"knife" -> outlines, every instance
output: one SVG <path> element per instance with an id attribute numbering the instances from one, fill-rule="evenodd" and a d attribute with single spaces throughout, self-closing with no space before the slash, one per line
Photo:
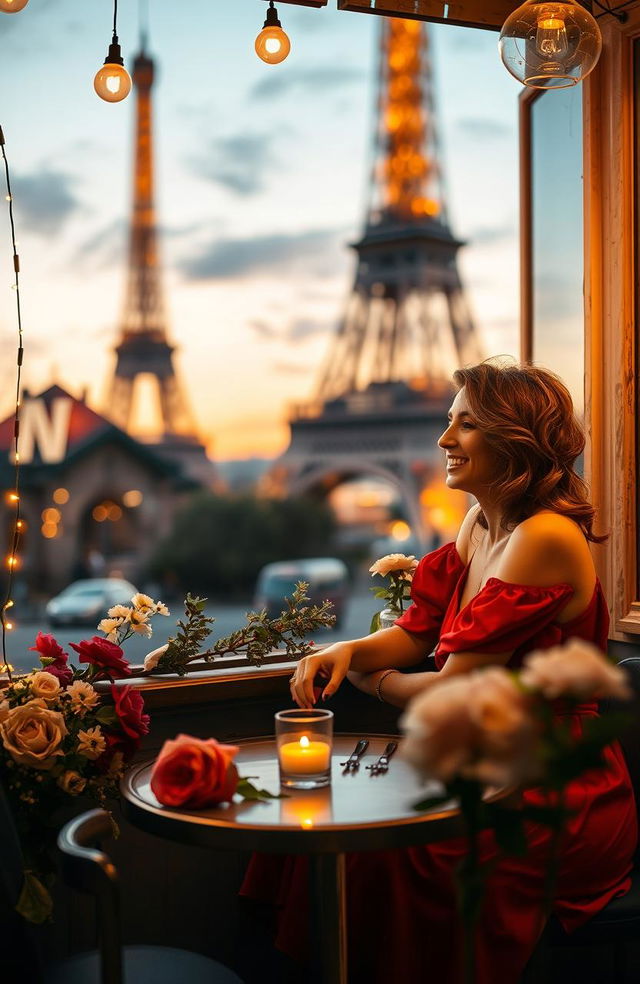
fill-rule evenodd
<path id="1" fill-rule="evenodd" d="M 342 762 L 343 770 L 343 774 L 357 770 L 359 766 L 359 760 L 369 746 L 369 739 L 360 739 L 357 743 L 354 750 L 351 754 L 346 762 Z"/>

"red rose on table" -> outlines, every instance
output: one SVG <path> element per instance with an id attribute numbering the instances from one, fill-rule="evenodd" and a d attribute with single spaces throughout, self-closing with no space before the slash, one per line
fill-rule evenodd
<path id="1" fill-rule="evenodd" d="M 38 652 L 41 657 L 54 661 L 43 666 L 43 670 L 57 677 L 62 687 L 68 686 L 73 681 L 73 671 L 68 665 L 68 655 L 57 642 L 53 635 L 40 632 L 37 635 L 34 646 L 29 650 Z"/>
<path id="2" fill-rule="evenodd" d="M 120 687 L 111 685 L 111 693 L 119 723 L 126 736 L 138 744 L 141 737 L 149 732 L 149 725 L 150 719 L 148 714 L 143 713 L 144 707 L 143 699 L 138 691 L 127 685 Z"/>
<path id="3" fill-rule="evenodd" d="M 129 663 L 124 657 L 121 647 L 99 636 L 95 636 L 88 640 L 84 640 L 77 644 L 70 642 L 70 646 L 80 655 L 79 663 L 91 663 L 100 670 L 102 675 L 117 679 L 124 678 L 131 675 Z"/>
<path id="4" fill-rule="evenodd" d="M 187 735 L 178 735 L 176 739 L 165 742 L 153 767 L 151 779 L 151 788 L 158 801 L 167 806 L 187 806 L 195 808 L 230 801 L 235 793 L 238 782 L 238 774 L 233 760 L 239 749 L 235 746 L 220 744 L 214 738 L 203 740 Z"/>

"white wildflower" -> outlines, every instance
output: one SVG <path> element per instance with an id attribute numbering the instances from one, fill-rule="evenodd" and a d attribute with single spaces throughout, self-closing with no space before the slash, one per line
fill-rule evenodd
<path id="1" fill-rule="evenodd" d="M 137 593 L 131 598 L 131 603 L 134 608 L 139 610 L 153 612 L 156 607 L 155 602 L 148 595 L 141 593 Z"/>
<path id="2" fill-rule="evenodd" d="M 170 612 L 167 606 L 160 601 L 156 603 L 155 609 L 158 614 L 165 616 L 169 616 Z"/>
<path id="3" fill-rule="evenodd" d="M 132 608 L 122 605 L 116 605 L 109 609 L 107 614 L 111 618 L 119 618 L 123 620 L 129 620 L 132 612 Z"/>
<path id="4" fill-rule="evenodd" d="M 99 701 L 99 695 L 92 685 L 85 681 L 77 680 L 70 685 L 66 690 L 66 694 L 70 701 L 73 711 L 81 717 L 89 710 L 96 706 Z"/>
<path id="5" fill-rule="evenodd" d="M 78 740 L 77 753 L 91 760 L 97 759 L 106 749 L 106 741 L 99 726 L 78 731 Z"/>

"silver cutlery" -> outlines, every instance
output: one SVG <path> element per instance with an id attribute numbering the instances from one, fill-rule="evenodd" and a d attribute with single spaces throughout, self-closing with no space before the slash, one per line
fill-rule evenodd
<path id="1" fill-rule="evenodd" d="M 360 739 L 357 743 L 353 751 L 347 761 L 340 763 L 343 768 L 343 774 L 357 771 L 359 767 L 361 757 L 369 746 L 369 741 L 366 739 Z"/>
<path id="2" fill-rule="evenodd" d="M 370 765 L 366 766 L 372 776 L 387 772 L 388 768 L 389 760 L 396 750 L 398 746 L 398 741 L 390 741 L 376 762 Z"/>

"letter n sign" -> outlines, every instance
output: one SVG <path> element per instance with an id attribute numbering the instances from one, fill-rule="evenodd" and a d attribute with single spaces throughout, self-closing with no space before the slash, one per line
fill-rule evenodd
<path id="1" fill-rule="evenodd" d="M 19 447 L 21 464 L 32 463 L 36 447 L 43 462 L 51 464 L 62 461 L 66 454 L 68 442 L 70 417 L 73 403 L 72 398 L 60 397 L 53 400 L 49 412 L 46 405 L 42 399 L 26 399 L 21 412 Z"/>

